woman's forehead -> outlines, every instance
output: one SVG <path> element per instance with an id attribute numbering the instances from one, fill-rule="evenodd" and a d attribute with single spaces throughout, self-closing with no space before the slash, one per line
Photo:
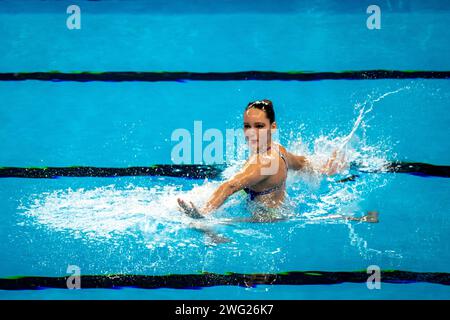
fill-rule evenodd
<path id="1" fill-rule="evenodd" d="M 256 120 L 268 120 L 266 115 L 264 111 L 258 109 L 252 108 L 250 108 L 244 112 L 244 118 L 246 119 L 255 121 Z"/>

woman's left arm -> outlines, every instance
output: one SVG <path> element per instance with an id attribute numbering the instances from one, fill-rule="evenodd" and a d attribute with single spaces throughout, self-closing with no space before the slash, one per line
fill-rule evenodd
<path id="1" fill-rule="evenodd" d="M 322 174 L 331 175 L 338 173 L 347 166 L 344 158 L 342 155 L 338 160 L 338 152 L 339 151 L 335 150 L 332 155 L 324 166 L 316 170 L 306 156 L 302 156 L 296 155 L 286 151 L 288 163 L 290 169 L 294 170 L 311 171 L 309 172 L 317 171 Z"/>
<path id="2" fill-rule="evenodd" d="M 313 170 L 312 166 L 309 160 L 304 156 L 295 155 L 295 154 L 286 151 L 288 164 L 289 169 L 296 170 L 304 170 L 306 171 Z"/>

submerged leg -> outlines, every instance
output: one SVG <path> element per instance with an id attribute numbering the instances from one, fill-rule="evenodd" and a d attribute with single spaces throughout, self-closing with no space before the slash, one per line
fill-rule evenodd
<path id="1" fill-rule="evenodd" d="M 378 217 L 379 213 L 376 211 L 369 211 L 367 214 L 362 217 L 356 217 L 341 215 L 331 215 L 319 218 L 321 219 L 319 220 L 332 219 L 340 219 L 352 221 L 366 222 L 371 223 L 378 223 L 379 221 Z"/>
<path id="2" fill-rule="evenodd" d="M 270 223 L 282 221 L 286 221 L 287 219 L 288 218 L 269 217 L 251 216 L 253 217 L 243 218 L 235 218 L 231 220 L 229 224 L 236 223 L 248 222 L 253 223 Z"/>
<path id="3" fill-rule="evenodd" d="M 282 221 L 286 221 L 288 219 L 284 217 L 277 217 L 258 214 L 255 214 L 251 217 L 235 218 L 228 220 L 223 220 L 217 223 L 223 225 L 233 225 L 237 223 L 270 223 Z M 204 234 L 210 238 L 214 244 L 224 243 L 232 242 L 232 239 L 226 237 L 220 234 L 215 231 L 210 227 L 205 225 L 199 221 L 190 223 L 191 228 Z"/>
<path id="4" fill-rule="evenodd" d="M 369 211 L 365 216 L 361 217 L 359 221 L 367 222 L 372 223 L 378 223 L 379 221 L 378 216 L 379 218 L 379 213 L 376 211 Z"/>

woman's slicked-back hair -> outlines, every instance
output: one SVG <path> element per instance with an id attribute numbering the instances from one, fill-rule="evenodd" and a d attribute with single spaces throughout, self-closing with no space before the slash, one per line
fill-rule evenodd
<path id="1" fill-rule="evenodd" d="M 245 110 L 246 111 L 253 108 L 261 110 L 265 112 L 267 117 L 271 125 L 274 121 L 275 123 L 275 114 L 273 106 L 272 101 L 268 100 L 269 99 L 265 99 L 263 100 L 259 100 L 252 102 L 248 103 L 248 104 Z"/>

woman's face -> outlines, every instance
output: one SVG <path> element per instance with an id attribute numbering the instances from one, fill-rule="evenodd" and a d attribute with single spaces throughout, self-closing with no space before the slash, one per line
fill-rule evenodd
<path id="1" fill-rule="evenodd" d="M 244 132 L 246 140 L 248 143 L 251 150 L 258 152 L 267 148 L 267 145 L 271 145 L 271 130 L 276 129 L 276 124 L 275 122 L 271 124 L 265 112 L 259 109 L 254 108 L 250 108 L 244 112 Z"/>

